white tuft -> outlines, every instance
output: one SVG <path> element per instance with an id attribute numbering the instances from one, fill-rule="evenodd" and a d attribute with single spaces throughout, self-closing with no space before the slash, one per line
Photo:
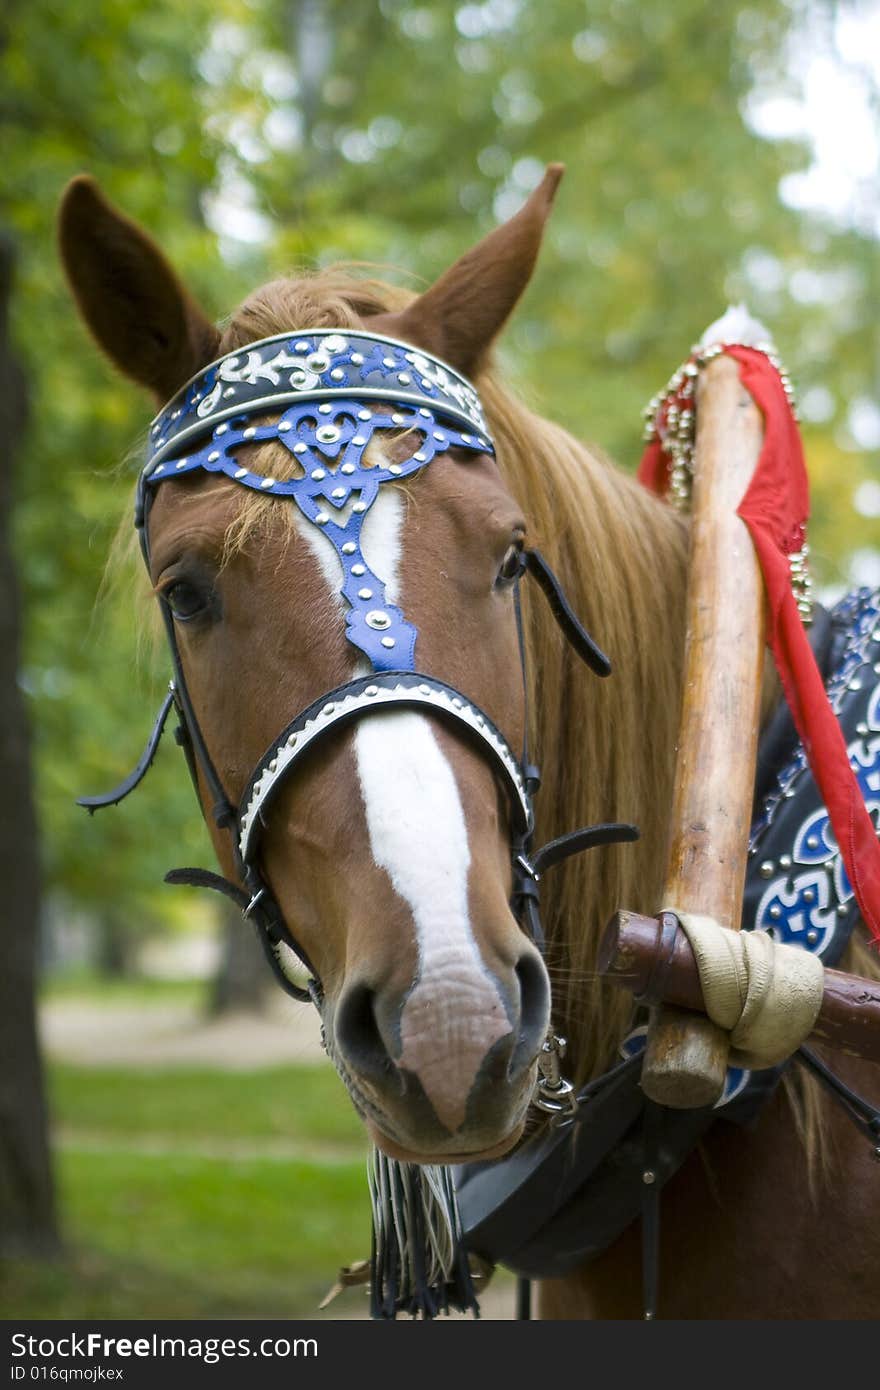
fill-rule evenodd
<path id="1" fill-rule="evenodd" d="M 728 307 L 724 314 L 707 328 L 699 342 L 700 348 L 707 348 L 719 343 L 730 344 L 739 344 L 753 347 L 767 343 L 772 339 L 769 331 L 762 323 L 751 316 L 745 304 Z"/>

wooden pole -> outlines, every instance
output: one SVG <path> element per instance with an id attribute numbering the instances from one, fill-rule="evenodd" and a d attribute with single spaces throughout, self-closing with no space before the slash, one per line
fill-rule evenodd
<path id="1" fill-rule="evenodd" d="M 704 1006 L 697 963 L 685 933 L 678 926 L 664 937 L 660 920 L 621 910 L 611 919 L 601 944 L 598 967 L 604 977 L 645 999 L 666 1001 L 683 1009 L 702 1011 Z M 880 982 L 826 968 L 822 1003 L 809 1040 L 880 1064 Z"/>
<path id="2" fill-rule="evenodd" d="M 696 394 L 696 432 L 683 698 L 671 822 L 671 840 L 661 907 L 710 916 L 724 927 L 737 931 L 740 924 L 756 759 L 765 634 L 764 584 L 749 532 L 735 512 L 750 482 L 762 447 L 763 429 L 760 412 L 739 379 L 737 361 L 722 354 L 701 370 Z M 727 1035 L 707 1018 L 661 1004 L 651 1019 L 641 1083 L 646 1094 L 658 1103 L 681 1108 L 711 1105 L 721 1093 L 727 1064 Z"/>

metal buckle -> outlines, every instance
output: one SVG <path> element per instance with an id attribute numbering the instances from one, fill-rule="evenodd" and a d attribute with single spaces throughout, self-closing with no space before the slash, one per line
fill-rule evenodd
<path id="1" fill-rule="evenodd" d="M 266 894 L 266 888 L 262 887 L 253 895 L 243 913 L 243 917 L 248 917 Z"/>
<path id="2" fill-rule="evenodd" d="M 573 1085 L 562 1075 L 561 1062 L 566 1053 L 567 1045 L 566 1039 L 550 1031 L 538 1056 L 538 1076 L 533 1103 L 538 1110 L 557 1116 L 571 1118 L 575 1115 L 578 1107 Z"/>

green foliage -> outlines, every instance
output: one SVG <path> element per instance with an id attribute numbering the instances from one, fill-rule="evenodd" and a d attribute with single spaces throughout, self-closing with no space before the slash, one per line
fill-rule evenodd
<path id="1" fill-rule="evenodd" d="M 880 264 L 872 235 L 794 212 L 779 200 L 779 180 L 810 162 L 803 142 L 762 140 L 744 118 L 752 91 L 796 93 L 787 42 L 794 29 L 847 6 L 791 0 L 721 6 L 690 0 L 649 7 L 634 0 L 491 0 L 478 4 L 321 0 L 192 0 L 186 6 L 98 0 L 82 8 L 50 0 L 18 1 L 7 14 L 0 108 L 4 155 L 2 214 L 21 249 L 15 330 L 32 385 L 32 423 L 21 461 L 17 530 L 28 611 L 25 685 L 32 697 L 48 883 L 73 906 L 151 921 L 189 911 L 191 899 L 156 888 L 172 843 L 186 860 L 211 859 L 178 755 L 165 747 L 143 792 L 90 824 L 72 805 L 74 794 L 111 785 L 138 752 L 167 674 L 164 655 L 151 655 L 145 606 L 131 608 L 127 579 L 95 610 L 95 599 L 118 520 L 129 508 L 132 472 L 115 466 L 137 452 L 150 407 L 98 361 L 63 289 L 53 247 L 53 212 L 64 181 L 82 168 L 99 176 L 111 196 L 153 231 L 211 313 L 224 313 L 253 285 L 272 274 L 344 256 L 393 265 L 408 275 L 429 278 L 516 206 L 551 158 L 568 165 L 541 266 L 504 345 L 503 359 L 534 404 L 632 466 L 639 453 L 639 409 L 729 299 L 743 297 L 768 321 L 798 385 L 830 393 L 807 431 L 816 498 L 813 538 L 820 580 L 843 580 L 852 549 L 871 545 L 872 522 L 852 509 L 852 490 L 874 467 L 846 430 L 852 401 L 876 397 Z"/>

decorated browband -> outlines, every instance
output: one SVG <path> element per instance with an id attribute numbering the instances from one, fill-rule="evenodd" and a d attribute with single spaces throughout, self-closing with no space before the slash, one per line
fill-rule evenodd
<path id="1" fill-rule="evenodd" d="M 189 382 L 155 419 L 150 429 L 147 463 L 141 476 L 137 522 L 142 527 L 147 488 L 197 469 L 221 473 L 253 491 L 292 498 L 307 521 L 323 531 L 335 549 L 342 571 L 341 593 L 347 602 L 346 636 L 369 658 L 374 670 L 413 670 L 417 630 L 386 597 L 384 581 L 371 571 L 362 551 L 362 527 L 382 484 L 418 474 L 436 455 L 454 447 L 478 454 L 494 452 L 479 398 L 472 384 L 439 359 L 388 338 L 336 329 L 283 334 L 263 340 L 214 362 Z M 243 445 L 278 440 L 302 467 L 299 476 L 283 480 L 250 471 L 235 453 Z M 404 461 L 364 463 L 364 455 L 371 441 L 384 430 L 412 435 L 414 450 Z M 253 415 L 280 412 L 272 424 L 251 425 Z"/>

